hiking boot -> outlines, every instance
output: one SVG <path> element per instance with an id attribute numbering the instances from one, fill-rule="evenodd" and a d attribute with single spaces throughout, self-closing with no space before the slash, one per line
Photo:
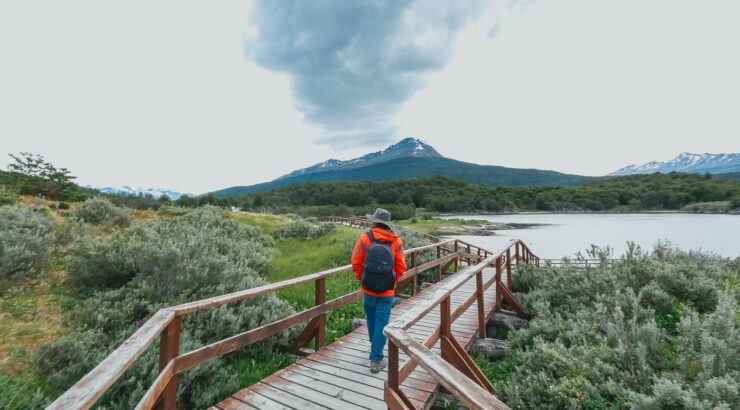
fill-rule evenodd
<path id="1" fill-rule="evenodd" d="M 370 367 L 370 371 L 373 373 L 377 373 L 379 372 L 387 366 L 387 360 L 385 359 L 380 360 L 382 361 L 375 361 L 371 360 Z"/>

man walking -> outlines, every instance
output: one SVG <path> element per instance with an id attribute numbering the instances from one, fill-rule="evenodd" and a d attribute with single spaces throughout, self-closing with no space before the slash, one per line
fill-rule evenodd
<path id="1" fill-rule="evenodd" d="M 352 267 L 356 277 L 361 283 L 369 337 L 371 343 L 370 362 L 370 370 L 375 374 L 388 365 L 383 352 L 387 339 L 382 329 L 389 323 L 392 304 L 395 292 L 395 284 L 407 270 L 401 239 L 390 228 L 391 213 L 384 209 L 378 207 L 373 215 L 365 215 L 369 221 L 373 222 L 373 227 L 368 231 L 361 234 L 356 243 L 351 259 Z"/>

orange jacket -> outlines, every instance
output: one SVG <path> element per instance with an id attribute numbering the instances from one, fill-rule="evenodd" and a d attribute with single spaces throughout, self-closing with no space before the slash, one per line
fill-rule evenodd
<path id="1" fill-rule="evenodd" d="M 372 228 L 373 234 L 377 242 L 392 242 L 391 246 L 391 250 L 394 256 L 394 271 L 396 275 L 395 281 L 398 282 L 406 271 L 407 267 L 403 250 L 403 244 L 400 238 L 393 232 L 380 228 Z M 360 280 L 361 278 L 367 250 L 371 242 L 366 232 L 363 232 L 358 239 L 354 248 L 351 259 L 352 268 L 354 272 L 356 279 Z M 374 293 L 361 287 L 362 292 L 371 296 L 384 297 L 390 297 L 395 295 L 393 289 L 380 293 Z"/>

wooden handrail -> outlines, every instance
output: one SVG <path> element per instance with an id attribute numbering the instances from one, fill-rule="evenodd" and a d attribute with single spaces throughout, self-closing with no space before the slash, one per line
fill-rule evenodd
<path id="1" fill-rule="evenodd" d="M 166 309 L 161 309 L 121 345 L 80 380 L 52 403 L 48 408 L 62 410 L 82 408 L 86 409 L 91 407 L 110 387 L 144 352 L 153 342 L 156 338 L 168 325 L 175 316 L 173 311 Z"/>
<path id="2" fill-rule="evenodd" d="M 518 313 L 523 315 L 524 311 L 510 292 L 511 282 L 511 247 L 515 250 L 517 263 L 539 263 L 539 258 L 533 254 L 523 242 L 516 240 L 500 251 L 487 257 L 475 265 L 470 266 L 442 285 L 437 286 L 435 290 L 415 306 L 387 325 L 384 331 L 389 341 L 389 370 L 388 381 L 385 385 L 385 397 L 390 409 L 403 409 L 410 408 L 409 401 L 399 387 L 417 365 L 421 366 L 441 384 L 463 402 L 474 409 L 509 409 L 506 405 L 493 395 L 493 387 L 455 339 L 451 332 L 451 324 L 477 300 L 479 325 L 483 338 L 485 333 L 483 294 L 492 284 L 496 283 L 496 298 L 495 309 L 499 310 L 502 298 L 508 302 Z M 424 343 L 413 340 L 406 331 L 439 305 L 441 324 Z M 476 280 L 476 292 L 468 298 L 451 313 L 450 306 L 451 294 L 474 276 Z M 495 277 L 483 283 L 482 276 L 483 269 L 495 265 Z M 411 358 L 403 366 L 399 367 L 399 348 Z M 430 349 L 441 339 L 442 358 L 437 356 Z M 507 283 L 503 285 L 502 276 L 504 262 L 507 269 Z M 460 255 L 471 256 L 471 250 L 467 249 Z"/>

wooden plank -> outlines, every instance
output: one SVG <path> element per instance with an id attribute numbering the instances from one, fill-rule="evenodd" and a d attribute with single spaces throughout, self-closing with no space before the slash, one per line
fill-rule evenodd
<path id="1" fill-rule="evenodd" d="M 372 373 L 367 365 L 359 365 L 347 362 L 336 360 L 331 360 L 334 358 L 329 358 L 330 360 L 326 360 L 326 357 L 321 357 L 317 355 L 311 355 L 304 359 L 310 360 L 311 362 L 329 366 L 346 371 L 354 373 L 355 375 L 366 376 L 383 381 L 387 380 L 387 368 L 377 373 Z M 436 383 L 423 380 L 414 379 L 410 379 L 405 383 L 401 383 L 405 386 L 415 390 L 431 393 L 436 389 Z"/>
<path id="2" fill-rule="evenodd" d="M 249 388 L 262 395 L 293 409 L 299 409 L 316 410 L 325 409 L 325 407 L 316 404 L 300 396 L 292 394 L 276 388 L 273 386 L 263 382 L 259 382 Z"/>
<path id="3" fill-rule="evenodd" d="M 258 408 L 231 397 L 230 397 L 217 404 L 216 408 L 223 410 L 257 410 Z"/>
<path id="4" fill-rule="evenodd" d="M 122 344 L 80 380 L 52 403 L 47 409 L 64 410 L 72 408 L 79 409 L 89 409 L 108 389 L 144 352 L 167 326 L 176 314 L 172 310 L 161 309 Z"/>
<path id="5" fill-rule="evenodd" d="M 363 410 L 367 408 L 348 402 L 326 394 L 323 392 L 316 390 L 294 383 L 289 379 L 274 376 L 270 376 L 262 380 L 263 383 L 285 392 L 309 401 L 319 406 L 339 409 L 358 410 Z"/>
<path id="6" fill-rule="evenodd" d="M 333 385 L 351 390 L 359 394 L 374 398 L 378 398 L 383 397 L 383 391 L 382 387 L 370 385 L 364 383 L 353 379 L 348 379 L 320 370 L 296 364 L 291 366 L 290 370 L 314 378 L 319 378 L 324 381 Z M 420 408 L 424 405 L 425 401 L 422 401 L 410 398 L 414 403 L 416 408 Z"/>
<path id="7" fill-rule="evenodd" d="M 277 376 L 283 378 L 288 382 L 303 386 L 326 394 L 333 397 L 356 405 L 365 408 L 373 410 L 386 410 L 386 404 L 381 399 L 360 394 L 344 387 L 337 386 L 330 384 L 325 381 L 307 376 L 289 369 L 284 370 L 286 371 L 276 373 Z M 345 407 L 337 407 L 341 409 Z"/>
<path id="8" fill-rule="evenodd" d="M 293 410 L 292 408 L 261 394 L 250 387 L 234 394 L 232 397 L 247 404 L 259 409 Z"/>

